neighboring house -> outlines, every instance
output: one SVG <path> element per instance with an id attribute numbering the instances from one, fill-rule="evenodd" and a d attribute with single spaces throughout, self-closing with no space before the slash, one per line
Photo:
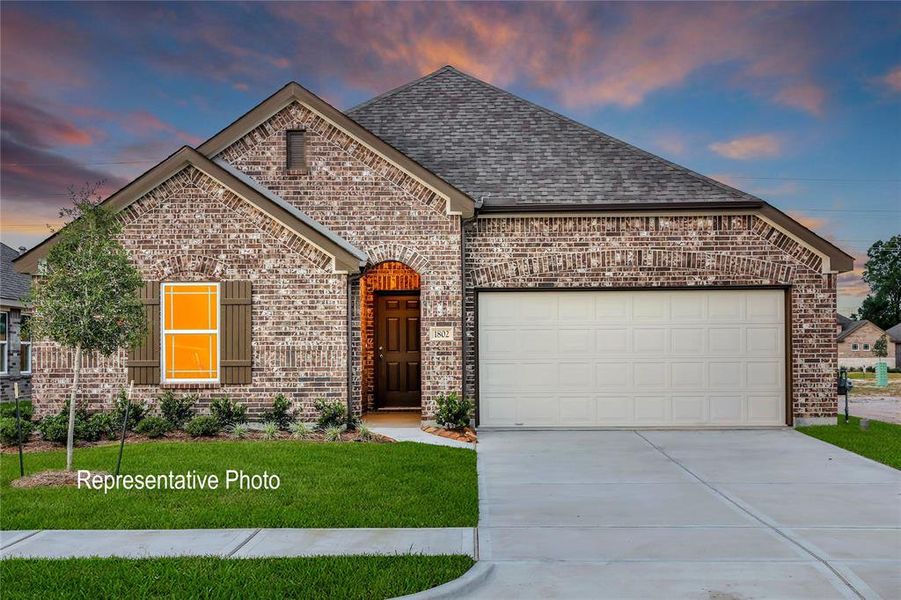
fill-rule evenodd
<path id="1" fill-rule="evenodd" d="M 853 320 L 836 313 L 837 341 L 839 367 L 857 368 L 864 367 L 871 367 L 881 360 L 885 361 L 890 368 L 895 368 L 897 348 L 896 339 L 873 323 L 867 320 Z M 886 336 L 887 348 L 887 356 L 883 359 L 876 356 L 873 351 L 873 346 L 882 336 Z"/>
<path id="2" fill-rule="evenodd" d="M 901 323 L 899 323 L 885 331 L 886 333 L 890 344 L 889 351 L 889 355 L 892 356 L 891 349 L 891 342 L 894 346 L 895 368 L 901 367 Z"/>
<path id="3" fill-rule="evenodd" d="M 765 426 L 830 421 L 836 410 L 834 324 L 837 274 L 852 269 L 852 257 L 760 199 L 655 156 L 453 69 L 449 66 L 343 113 L 294 82 L 289 84 L 195 149 L 184 147 L 105 201 L 122 216 L 124 245 L 147 282 L 142 294 L 151 328 L 142 348 L 107 359 L 89 359 L 82 388 L 96 406 L 107 405 L 117 389 L 133 379 L 137 396 L 150 400 L 166 387 L 199 394 L 205 400 L 223 394 L 247 403 L 256 415 L 280 392 L 288 395 L 305 420 L 314 418 L 313 401 L 322 397 L 346 402 L 354 414 L 379 409 L 420 409 L 424 422 L 434 418 L 438 394 L 458 391 L 476 399 L 480 426 Z M 35 351 L 34 395 L 39 412 L 60 406 L 71 380 L 71 356 L 42 341 Z M 55 240 L 51 237 L 18 259 L 16 268 L 32 274 Z"/>
<path id="4" fill-rule="evenodd" d="M 0 400 L 4 401 L 14 399 L 14 384 L 19 383 L 20 396 L 27 397 L 31 392 L 32 353 L 30 339 L 23 336 L 22 327 L 27 317 L 22 314 L 24 306 L 23 298 L 27 296 L 30 286 L 30 276 L 16 272 L 13 267 L 12 261 L 19 256 L 20 252 L 0 242 Z"/>

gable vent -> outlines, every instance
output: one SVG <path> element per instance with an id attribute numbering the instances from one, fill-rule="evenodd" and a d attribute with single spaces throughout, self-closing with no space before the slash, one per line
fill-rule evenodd
<path id="1" fill-rule="evenodd" d="M 288 130 L 286 138 L 286 167 L 288 170 L 305 172 L 307 167 L 306 163 L 305 140 L 305 130 Z"/>

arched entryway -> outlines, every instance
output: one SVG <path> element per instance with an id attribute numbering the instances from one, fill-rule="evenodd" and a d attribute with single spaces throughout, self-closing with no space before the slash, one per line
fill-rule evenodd
<path id="1" fill-rule="evenodd" d="M 421 406 L 421 349 L 420 276 L 414 269 L 399 261 L 385 261 L 369 269 L 360 281 L 361 307 L 362 379 L 362 404 L 364 411 L 385 410 L 419 410 Z"/>

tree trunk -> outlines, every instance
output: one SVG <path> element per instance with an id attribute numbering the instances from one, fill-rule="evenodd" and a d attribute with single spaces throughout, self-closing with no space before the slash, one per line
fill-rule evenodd
<path id="1" fill-rule="evenodd" d="M 66 471 L 72 471 L 73 465 L 74 431 L 75 426 L 76 404 L 76 399 L 80 378 L 82 349 L 80 343 L 75 347 L 74 366 L 74 377 L 69 402 L 69 414 L 67 442 Z"/>

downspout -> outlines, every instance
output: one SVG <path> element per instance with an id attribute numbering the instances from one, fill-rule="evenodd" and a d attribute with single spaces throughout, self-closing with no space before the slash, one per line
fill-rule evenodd
<path id="1" fill-rule="evenodd" d="M 348 423 L 352 422 L 353 390 L 353 337 L 352 332 L 353 310 L 353 283 L 360 280 L 365 273 L 365 269 L 357 274 L 349 274 L 347 280 L 347 295 L 346 324 L 347 346 L 346 374 L 347 382 L 347 413 Z"/>
<path id="2" fill-rule="evenodd" d="M 461 398 L 465 397 L 466 387 L 467 357 L 468 339 L 466 323 L 466 271 L 465 254 L 466 240 L 465 229 L 466 225 L 473 222 L 477 219 L 479 210 L 482 206 L 483 202 L 483 198 L 479 198 L 475 203 L 475 209 L 472 217 L 466 218 L 461 217 L 460 247 L 461 283 L 461 329 L 462 351 L 461 364 L 462 368 L 461 387 Z"/>

